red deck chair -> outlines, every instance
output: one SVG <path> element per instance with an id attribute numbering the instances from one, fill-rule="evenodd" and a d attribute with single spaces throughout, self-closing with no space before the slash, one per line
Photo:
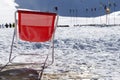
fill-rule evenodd
<path id="1" fill-rule="evenodd" d="M 6 65 L 5 67 L 8 66 L 13 66 L 18 65 L 16 66 L 23 65 L 42 65 L 42 70 L 47 66 L 52 64 L 54 60 L 54 45 L 53 41 L 56 27 L 58 18 L 56 13 L 43 12 L 31 11 L 22 10 L 18 10 L 16 14 L 15 15 L 16 26 L 13 37 L 10 53 L 9 57 L 9 61 Z M 49 53 L 47 54 L 45 60 L 44 58 L 43 64 L 39 63 L 40 62 L 36 63 L 15 63 L 13 62 L 14 60 L 17 56 L 15 56 L 13 55 L 13 51 L 15 39 L 15 35 L 20 38 L 20 39 L 24 41 L 35 42 L 45 42 L 49 41 L 51 44 L 49 45 L 51 49 L 51 53 L 47 52 Z M 52 57 L 51 63 L 47 63 L 48 57 L 50 53 Z M 31 54 L 27 53 L 28 54 L 20 54 L 18 55 L 30 56 L 28 55 L 33 55 L 33 57 L 36 55 L 38 56 L 38 54 Z"/>

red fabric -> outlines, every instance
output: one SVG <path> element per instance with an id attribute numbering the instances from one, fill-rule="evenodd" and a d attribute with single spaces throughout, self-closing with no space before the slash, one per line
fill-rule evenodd
<path id="1" fill-rule="evenodd" d="M 40 12 L 26 11 L 19 10 L 18 13 L 18 27 L 19 37 L 23 40 L 33 42 L 44 42 L 50 40 L 54 31 L 54 26 L 56 15 L 55 13 Z"/>

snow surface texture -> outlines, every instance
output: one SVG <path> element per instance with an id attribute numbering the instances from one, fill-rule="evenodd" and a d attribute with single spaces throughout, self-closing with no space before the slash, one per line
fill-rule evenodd
<path id="1" fill-rule="evenodd" d="M 106 24 L 106 16 L 100 16 L 95 18 L 91 17 L 89 18 L 85 18 L 77 17 L 79 18 L 67 17 L 60 17 L 59 24 L 62 25 L 66 24 L 70 26 L 71 27 L 63 28 L 57 28 L 56 32 L 55 41 L 55 60 L 54 64 L 44 71 L 52 73 L 71 72 L 74 72 L 83 73 L 87 71 L 91 73 L 97 74 L 100 76 L 100 80 L 119 80 L 120 78 L 120 31 L 120 27 L 118 26 L 106 27 L 102 27 L 94 26 L 96 27 L 89 26 L 77 27 L 73 27 L 74 24 L 79 24 L 77 25 L 84 24 Z M 10 49 L 11 42 L 13 33 L 13 28 L 9 29 L 3 28 L 4 29 L 0 29 L 0 64 L 4 64 L 8 62 L 8 56 Z M 14 0 L 0 0 L 0 11 L 1 11 L 0 15 L 2 19 L 0 23 L 9 22 L 14 22 L 14 17 L 13 13 L 15 12 L 16 8 L 15 9 L 16 4 L 12 2 L 14 2 Z M 15 45 L 14 53 L 22 52 L 26 51 L 27 52 L 34 53 L 34 52 L 38 53 L 40 50 L 40 53 L 45 53 L 47 52 L 48 44 L 33 43 L 32 45 L 28 43 L 24 42 L 18 42 L 17 47 L 18 45 L 19 47 L 17 50 Z M 108 20 L 107 24 L 112 24 L 117 23 L 115 24 L 120 24 L 119 20 L 120 18 L 120 12 L 116 12 L 107 16 L 109 20 Z M 33 56 L 32 58 L 28 58 L 27 60 L 20 57 L 15 60 L 20 61 L 39 61 L 38 57 L 33 59 Z M 115 21 L 114 23 L 114 19 L 115 17 Z"/>
<path id="2" fill-rule="evenodd" d="M 73 27 L 73 25 L 69 22 L 71 22 L 71 18 L 60 17 L 59 24 L 67 24 L 64 22 L 65 18 L 67 22 L 68 21 L 70 25 L 70 27 L 62 28 L 58 27 L 56 31 L 55 38 L 55 42 L 54 40 L 55 46 L 55 60 L 54 64 L 44 71 L 47 72 L 54 73 L 69 72 L 74 72 L 83 73 L 87 71 L 90 73 L 92 73 L 96 74 L 100 76 L 100 80 L 119 80 L 120 78 L 120 34 L 120 27 L 118 26 L 105 27 L 91 26 Z M 1 28 L 0 31 L 0 56 L 0 64 L 4 64 L 8 62 L 8 56 L 10 49 L 11 42 L 13 33 L 13 28 Z M 48 43 L 42 44 L 44 43 L 32 43 L 32 46 L 30 43 L 26 42 L 19 42 L 18 40 L 18 44 L 15 44 L 20 47 L 17 50 L 15 45 L 14 53 L 23 52 L 23 53 L 26 52 L 34 53 L 34 52 L 38 53 L 38 51 L 41 53 L 47 53 Z M 28 58 L 27 60 L 22 57 L 15 59 L 18 61 L 34 61 L 39 61 L 39 57 L 35 58 L 32 55 L 32 58 Z M 81 21 L 78 19 L 77 21 L 80 23 Z M 97 21 L 99 21 L 99 16 L 98 19 Z M 63 23 L 62 21 L 63 19 Z"/>
<path id="3" fill-rule="evenodd" d="M 0 16 L 1 20 L 0 18 L 0 24 L 7 23 L 12 22 L 10 23 L 14 22 L 14 14 L 16 10 L 15 6 L 17 6 L 17 4 L 13 2 L 15 1 L 13 0 L 3 0 L 5 1 L 1 0 L 0 1 Z"/>

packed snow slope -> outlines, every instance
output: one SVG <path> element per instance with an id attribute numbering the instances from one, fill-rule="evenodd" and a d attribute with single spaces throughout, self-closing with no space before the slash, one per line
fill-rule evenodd
<path id="1" fill-rule="evenodd" d="M 54 64 L 46 69 L 46 72 L 50 72 L 51 73 L 56 72 L 54 73 L 69 72 L 74 72 L 83 73 L 86 71 L 90 71 L 90 73 L 93 73 L 99 75 L 102 80 L 119 80 L 120 76 L 120 52 L 120 28 L 119 26 L 115 27 L 114 26 L 112 27 L 89 27 L 91 26 L 85 27 L 71 27 L 73 26 L 66 28 L 57 28 L 56 32 L 55 43 L 55 60 Z M 0 63 L 3 64 L 7 63 L 8 61 L 8 55 L 10 50 L 10 46 L 12 37 L 13 30 L 12 28 L 10 29 L 0 29 L 0 38 L 1 36 L 0 43 Z M 26 52 L 33 53 L 45 53 L 47 49 L 47 44 L 34 43 L 31 45 L 28 43 L 22 42 L 24 43 L 19 42 L 19 47 L 18 49 L 20 50 L 15 49 L 14 52 L 15 53 L 21 52 L 22 53 Z M 29 61 L 34 61 L 35 57 L 31 56 L 33 57 L 31 58 L 26 59 L 27 63 Z M 17 59 L 15 60 L 18 60 L 20 63 L 25 58 L 21 57 Z M 81 69 L 81 65 L 85 67 Z M 36 59 L 39 60 L 39 59 L 40 58 Z"/>
<path id="2" fill-rule="evenodd" d="M 51 3 L 50 2 L 47 8 L 46 7 L 42 8 L 38 3 L 40 2 L 36 2 L 30 1 L 28 3 L 26 7 L 23 1 L 24 0 L 16 0 L 14 3 L 14 0 L 1 0 L 0 3 L 0 12 L 1 10 L 0 16 L 1 18 L 0 23 L 9 22 L 14 22 L 14 11 L 16 10 L 15 6 L 17 5 L 15 3 L 16 1 L 20 8 L 24 7 L 30 9 L 35 9 L 45 11 L 50 11 L 48 10 L 54 11 L 54 6 L 58 6 L 58 13 L 65 16 L 68 15 L 74 16 L 79 15 L 83 16 L 83 13 L 85 17 L 86 8 L 88 8 L 88 13 L 89 18 L 73 17 L 66 17 L 60 16 L 59 19 L 59 25 L 69 25 L 70 27 L 63 28 L 59 27 L 58 27 L 56 31 L 54 43 L 55 43 L 55 60 L 54 64 L 44 71 L 46 72 L 55 73 L 70 72 L 74 72 L 83 73 L 87 72 L 96 74 L 100 76 L 100 80 L 119 80 L 120 78 L 120 30 L 120 26 L 106 26 L 102 27 L 98 26 L 76 26 L 75 28 L 74 24 L 79 24 L 77 25 L 86 24 L 106 24 L 106 20 L 108 25 L 109 24 L 120 24 L 119 20 L 120 18 L 120 13 L 119 11 L 108 15 L 101 15 L 105 12 L 104 11 L 99 12 L 97 4 L 99 3 L 94 3 L 98 0 L 94 0 L 91 2 L 89 2 L 85 0 L 80 0 L 81 2 L 79 6 L 75 5 L 72 6 L 70 5 L 75 1 L 69 1 L 71 4 L 68 4 L 67 0 L 65 1 L 61 0 L 57 2 Z M 8 61 L 13 32 L 15 30 L 12 28 L 0 28 L 0 66 L 5 65 Z M 27 53 L 25 52 L 34 53 L 47 53 L 48 43 L 34 43 L 30 44 L 29 42 L 19 41 L 18 40 L 18 44 L 14 43 L 15 44 L 14 49 L 14 55 L 11 56 L 13 56 L 20 52 L 21 53 Z M 17 56 L 14 61 L 18 61 L 18 62 L 22 61 L 29 62 L 34 61 L 38 61 L 42 58 L 40 57 L 33 57 L 33 56 L 26 59 L 25 57 Z M 111 0 L 112 5 L 111 9 L 113 10 L 119 10 L 119 0 Z M 103 16 L 95 17 L 96 18 L 90 17 L 93 13 L 91 12 L 91 8 L 95 9 L 94 5 L 96 5 L 97 7 L 96 13 L 94 16 L 98 15 L 98 14 Z M 44 2 L 47 0 L 45 0 L 41 2 L 45 3 L 42 5 L 44 6 L 48 4 L 48 2 Z M 105 1 L 105 3 L 101 1 L 102 3 L 107 5 L 108 6 L 107 0 L 103 0 Z M 116 5 L 115 9 L 114 9 L 113 5 L 114 1 L 115 1 Z M 85 3 L 89 3 L 91 4 L 93 3 L 95 4 L 91 6 Z M 79 11 L 76 9 L 80 8 L 80 10 Z M 67 6 L 63 8 L 62 7 L 62 6 Z M 36 5 L 32 5 L 32 3 L 34 4 Z M 78 4 L 78 2 L 75 3 Z M 72 7 L 66 7 L 70 6 Z M 33 0 L 36 1 L 38 0 Z M 48 0 L 51 1 L 53 0 Z M 63 5 L 61 4 L 64 3 Z M 107 21 L 106 19 L 107 16 Z M 102 9 L 103 10 L 103 6 Z"/>
<path id="3" fill-rule="evenodd" d="M 65 20 L 70 22 L 68 22 L 70 27 L 58 27 L 56 31 L 54 43 L 55 43 L 55 60 L 54 64 L 46 69 L 45 72 L 54 73 L 70 72 L 83 73 L 87 72 L 92 73 L 99 75 L 99 80 L 119 80 L 120 78 L 120 33 L 120 26 L 106 26 L 102 27 L 98 26 L 81 26 L 76 27 L 71 24 L 71 19 L 70 17 L 62 17 L 60 16 L 59 20 L 59 24 L 66 24 Z M 0 31 L 0 64 L 3 65 L 8 62 L 8 58 L 10 50 L 10 47 L 12 39 L 13 31 L 15 29 L 11 28 L 1 28 Z M 11 56 L 17 55 L 17 53 L 27 53 L 25 52 L 34 53 L 47 53 L 48 43 L 32 43 L 22 41 L 18 41 L 18 44 L 15 43 L 13 55 Z M 19 62 L 23 61 L 25 62 L 40 61 L 41 57 L 33 57 L 33 56 L 26 59 L 26 58 L 19 56 L 17 57 L 16 57 L 14 61 L 18 61 Z M 76 21 L 80 23 L 84 20 L 81 18 Z M 120 18 L 119 15 L 115 17 L 117 17 L 118 18 Z M 99 21 L 99 17 L 98 16 L 97 21 Z M 116 13 L 116 14 L 120 14 L 118 13 L 120 12 Z M 107 17 L 105 16 L 104 16 L 102 17 Z M 110 20 L 115 20 L 113 19 L 112 19 Z M 18 46 L 18 48 L 15 47 Z M 85 19 L 84 22 L 86 21 Z"/>
<path id="4" fill-rule="evenodd" d="M 14 22 L 14 14 L 16 10 L 15 6 L 17 6 L 17 4 L 13 1 L 15 0 L 0 0 L 0 24 L 3 24 L 11 22 L 11 23 Z"/>

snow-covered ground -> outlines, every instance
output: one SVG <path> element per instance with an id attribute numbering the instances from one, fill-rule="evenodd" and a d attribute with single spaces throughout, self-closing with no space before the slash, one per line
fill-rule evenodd
<path id="1" fill-rule="evenodd" d="M 14 21 L 14 13 L 16 10 L 15 6 L 17 6 L 17 4 L 13 2 L 15 1 L 13 0 L 3 0 L 5 1 L 0 0 L 1 4 L 0 2 L 0 24 L 11 23 L 15 22 Z"/>
<path id="2" fill-rule="evenodd" d="M 54 64 L 44 71 L 47 72 L 55 73 L 66 72 L 76 72 L 81 73 L 87 71 L 90 73 L 96 74 L 100 76 L 100 80 L 119 80 L 120 78 L 120 33 L 120 26 L 102 27 L 98 26 L 84 26 L 78 27 L 80 26 L 74 27 L 73 24 L 87 24 L 86 22 L 86 18 L 79 18 L 61 17 L 60 15 L 59 21 L 59 25 L 70 25 L 70 27 L 58 27 L 56 31 L 55 38 L 55 60 Z M 0 64 L 4 64 L 8 62 L 8 54 L 9 54 L 12 37 L 13 32 L 13 28 L 1 28 L 0 31 Z M 30 44 L 25 42 L 18 42 L 17 46 L 19 46 L 19 48 L 17 50 L 15 45 L 14 53 L 21 52 L 29 52 L 31 53 L 40 51 L 40 53 L 45 53 L 48 47 L 48 43 L 43 44 L 38 43 L 34 43 Z M 91 19 L 87 19 L 87 22 L 92 23 L 93 20 L 94 19 L 94 21 L 94 22 L 99 23 L 100 19 L 100 17 L 96 18 Z M 116 13 L 116 23 L 119 24 L 119 13 L 120 12 Z M 110 17 L 111 24 L 115 23 L 114 22 L 114 18 Z M 19 61 L 24 60 L 23 57 L 19 57 L 21 58 L 15 59 Z M 106 16 L 102 16 L 103 19 L 102 22 L 106 22 L 105 20 Z M 33 57 L 28 59 L 27 61 L 32 61 Z M 110 15 L 111 17 L 114 13 L 111 15 Z M 22 46 L 25 45 L 25 47 Z"/>

